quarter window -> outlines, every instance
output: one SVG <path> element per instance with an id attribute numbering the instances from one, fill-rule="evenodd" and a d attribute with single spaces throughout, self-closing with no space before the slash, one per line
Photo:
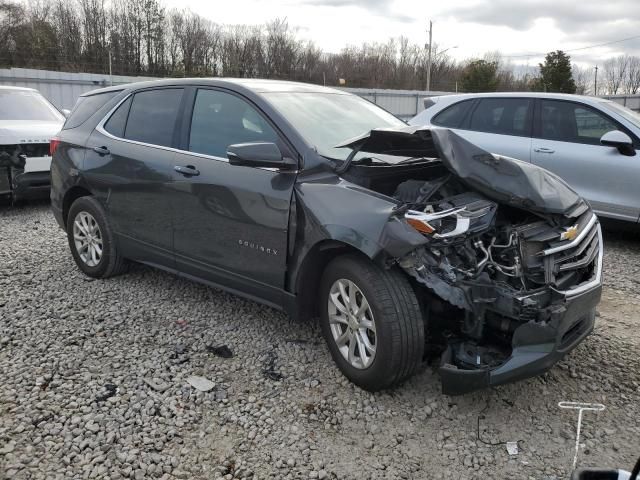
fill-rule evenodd
<path id="1" fill-rule="evenodd" d="M 436 115 L 433 119 L 432 123 L 436 125 L 451 128 L 459 128 L 467 114 L 472 104 L 473 100 L 469 100 L 465 101 L 459 102 L 448 107 Z"/>
<path id="2" fill-rule="evenodd" d="M 86 96 L 79 97 L 73 109 L 66 120 L 63 129 L 68 129 L 75 128 L 81 125 L 89 118 L 101 108 L 110 100 L 122 91 L 109 91 L 107 92 Z"/>
<path id="3" fill-rule="evenodd" d="M 134 95 L 131 105 L 126 125 L 124 138 L 160 146 L 171 146 L 179 109 L 184 89 L 160 89 L 139 92 Z"/>
<path id="4" fill-rule="evenodd" d="M 193 110 L 189 140 L 189 151 L 225 158 L 228 145 L 253 142 L 278 142 L 278 135 L 259 112 L 244 100 L 232 94 L 214 90 L 200 89 L 197 93 Z"/>
<path id="5" fill-rule="evenodd" d="M 123 137 L 125 129 L 127 119 L 132 101 L 132 97 L 130 97 L 120 105 L 112 115 L 106 123 L 104 127 L 106 131 L 117 137 Z"/>
<path id="6" fill-rule="evenodd" d="M 614 122 L 599 112 L 585 105 L 571 102 L 548 100 L 541 100 L 541 138 L 568 142 L 600 145 L 600 139 L 605 132 L 620 129 Z"/>
<path id="7" fill-rule="evenodd" d="M 498 134 L 522 136 L 529 136 L 528 120 L 531 103 L 530 99 L 508 98 L 486 98 L 480 100 L 478 105 L 471 116 L 470 125 L 470 129 L 476 131 Z"/>

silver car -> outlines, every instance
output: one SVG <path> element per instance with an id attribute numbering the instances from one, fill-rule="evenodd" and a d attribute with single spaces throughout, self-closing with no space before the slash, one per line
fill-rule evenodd
<path id="1" fill-rule="evenodd" d="M 638 223 L 640 216 L 640 156 L 636 155 L 640 147 L 640 115 L 612 101 L 593 97 L 563 94 L 530 93 L 500 93 L 449 95 L 424 99 L 426 109 L 409 122 L 413 125 L 431 125 L 448 127 L 471 142 L 490 152 L 530 162 L 545 168 L 561 176 L 582 196 L 588 200 L 598 215 Z"/>

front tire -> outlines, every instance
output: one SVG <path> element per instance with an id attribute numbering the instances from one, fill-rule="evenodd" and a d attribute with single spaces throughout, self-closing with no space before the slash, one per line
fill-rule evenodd
<path id="1" fill-rule="evenodd" d="M 93 278 L 107 278 L 122 273 L 126 268 L 126 261 L 120 254 L 115 243 L 113 232 L 108 221 L 104 210 L 97 200 L 89 196 L 77 198 L 70 208 L 66 226 L 68 241 L 74 260 L 82 272 Z"/>
<path id="2" fill-rule="evenodd" d="M 323 274 L 320 291 L 321 329 L 335 363 L 350 381 L 368 391 L 377 391 L 395 386 L 412 376 L 420 366 L 424 351 L 424 323 L 418 300 L 406 276 L 396 269 L 382 269 L 367 259 L 354 255 L 339 257 L 330 262 Z"/>

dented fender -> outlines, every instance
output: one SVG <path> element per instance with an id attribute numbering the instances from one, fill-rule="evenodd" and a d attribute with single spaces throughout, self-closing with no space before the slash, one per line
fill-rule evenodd
<path id="1" fill-rule="evenodd" d="M 372 259 L 377 259 L 382 256 L 396 258 L 404 255 L 416 248 L 427 243 L 427 239 L 403 221 L 395 212 L 398 202 L 391 198 L 342 179 L 336 175 L 334 181 L 330 183 L 317 183 L 307 182 L 297 184 L 294 191 L 296 198 L 296 207 L 299 211 L 298 220 L 303 225 L 297 225 L 302 234 L 302 241 L 296 242 L 309 249 L 322 240 L 335 240 L 354 247 Z"/>

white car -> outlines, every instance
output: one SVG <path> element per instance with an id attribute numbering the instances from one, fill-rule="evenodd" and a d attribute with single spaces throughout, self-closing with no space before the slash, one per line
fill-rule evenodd
<path id="1" fill-rule="evenodd" d="M 48 197 L 50 189 L 50 174 L 51 158 L 49 149 L 50 139 L 60 131 L 65 120 L 64 114 L 59 111 L 36 90 L 27 88 L 0 86 L 0 198 L 7 198 L 13 202 L 29 198 Z"/>
<path id="2" fill-rule="evenodd" d="M 581 196 L 588 200 L 598 215 L 625 221 L 638 222 L 640 218 L 640 190 L 638 186 L 640 171 L 640 115 L 616 103 L 600 98 L 575 95 L 525 92 L 452 95 L 427 98 L 425 102 L 426 109 L 409 121 L 413 125 L 432 125 L 450 128 L 469 141 L 493 153 L 533 163 L 557 174 L 570 184 Z"/>

